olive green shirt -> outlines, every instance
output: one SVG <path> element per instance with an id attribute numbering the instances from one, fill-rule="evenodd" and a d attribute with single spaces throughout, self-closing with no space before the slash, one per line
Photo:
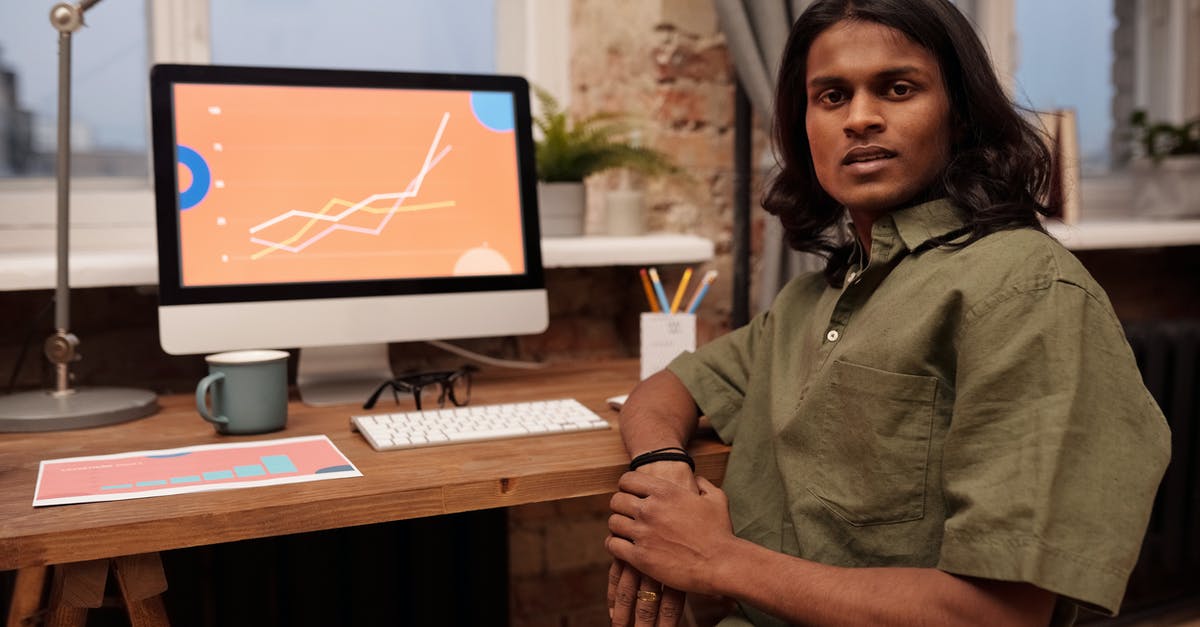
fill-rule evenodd
<path id="1" fill-rule="evenodd" d="M 784 287 L 770 308 L 751 323 L 673 361 L 669 367 L 685 384 L 722 439 L 732 446 L 724 482 L 736 535 L 768 548 L 829 565 L 929 567 L 960 575 L 1026 582 L 1061 595 L 1055 622 L 1070 623 L 1075 602 L 1116 614 L 1138 554 L 1156 490 L 1169 458 L 1169 434 L 1163 416 L 1142 383 L 1133 355 L 1106 295 L 1076 259 L 1052 238 L 1031 228 L 997 232 L 961 248 L 931 246 L 929 239 L 961 231 L 965 223 L 957 211 L 945 200 L 897 210 L 873 224 L 869 265 L 842 287 L 831 287 L 820 273 L 796 278 Z M 749 606 L 742 609 L 756 625 L 779 622 Z"/>

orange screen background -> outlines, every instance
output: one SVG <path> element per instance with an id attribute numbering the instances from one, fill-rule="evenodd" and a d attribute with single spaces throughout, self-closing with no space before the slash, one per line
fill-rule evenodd
<path id="1" fill-rule="evenodd" d="M 470 92 L 223 85 L 175 85 L 176 142 L 201 154 L 212 176 L 206 196 L 180 215 L 180 249 L 183 286 L 197 286 L 525 273 L 515 132 L 495 131 L 480 123 L 473 112 Z M 432 158 L 449 149 L 425 174 L 419 185 L 409 186 L 420 173 L 432 146 Z M 185 165 L 178 165 L 180 191 L 192 185 L 193 173 Z M 391 196 L 362 204 L 373 195 Z M 405 191 L 416 191 L 413 196 L 396 200 Z M 448 113 L 440 139 L 434 138 Z"/>

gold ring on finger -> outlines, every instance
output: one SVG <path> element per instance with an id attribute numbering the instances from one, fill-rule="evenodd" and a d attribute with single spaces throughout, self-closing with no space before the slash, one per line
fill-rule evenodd
<path id="1" fill-rule="evenodd" d="M 654 603 L 658 603 L 659 595 L 657 592 L 648 590 L 638 590 L 637 595 L 637 601 L 644 601 Z"/>

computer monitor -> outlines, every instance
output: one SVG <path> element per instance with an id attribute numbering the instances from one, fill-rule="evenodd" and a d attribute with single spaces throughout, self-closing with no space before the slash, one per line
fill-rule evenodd
<path id="1" fill-rule="evenodd" d="M 158 242 L 160 342 L 167 353 L 185 354 L 256 348 L 302 348 L 297 379 L 303 400 L 311 404 L 361 402 L 391 371 L 387 355 L 388 342 L 529 334 L 545 331 L 548 319 L 539 237 L 528 83 L 521 77 L 158 64 L 150 74 Z"/>

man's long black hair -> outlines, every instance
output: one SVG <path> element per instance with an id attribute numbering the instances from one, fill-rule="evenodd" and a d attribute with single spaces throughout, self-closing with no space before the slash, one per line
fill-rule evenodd
<path id="1" fill-rule="evenodd" d="M 890 27 L 932 52 L 938 61 L 950 103 L 953 144 L 949 163 L 939 180 L 908 204 L 945 196 L 964 213 L 970 236 L 957 244 L 962 246 L 999 230 L 1029 227 L 1044 230 L 1036 214 L 1050 214 L 1045 202 L 1051 175 L 1050 153 L 1040 132 L 1020 114 L 999 83 L 985 50 L 967 19 L 947 0 L 819 0 L 804 11 L 793 26 L 784 52 L 775 99 L 773 138 L 781 167 L 764 197 L 763 208 L 780 218 L 790 247 L 828 257 L 825 273 L 831 284 L 839 284 L 851 249 L 835 232 L 845 210 L 819 184 L 813 167 L 805 124 L 807 101 L 806 78 L 807 55 L 816 36 L 843 20 L 862 20 Z"/>

